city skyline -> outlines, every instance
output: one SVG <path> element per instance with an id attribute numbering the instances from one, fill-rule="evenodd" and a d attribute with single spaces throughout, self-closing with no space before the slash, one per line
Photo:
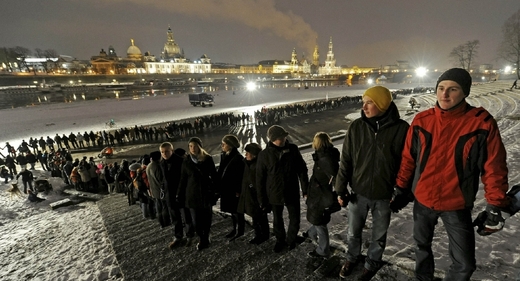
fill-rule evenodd
<path id="1" fill-rule="evenodd" d="M 30 0 L 19 1 L 6 0 L 7 15 L 0 17 L 0 47 L 22 46 L 27 48 L 54 49 L 60 54 L 73 56 L 79 59 L 87 59 L 98 54 L 100 50 L 113 46 L 119 56 L 124 56 L 132 38 L 143 53 L 148 51 L 159 58 L 166 39 L 167 27 L 171 26 L 176 43 L 183 49 L 186 57 L 193 60 L 206 53 L 213 62 L 223 62 L 241 64 L 251 64 L 270 59 L 289 60 L 292 50 L 296 49 L 298 56 L 311 60 L 314 47 L 318 45 L 320 52 L 320 63 L 324 62 L 328 48 L 329 37 L 333 39 L 335 57 L 338 65 L 378 67 L 382 65 L 394 64 L 397 60 L 406 60 L 413 66 L 422 65 L 431 68 L 453 66 L 448 57 L 452 48 L 471 40 L 481 41 L 477 64 L 492 64 L 497 68 L 504 67 L 496 59 L 496 50 L 502 38 L 501 28 L 506 19 L 520 8 L 518 1 L 500 1 L 468 0 L 452 2 L 447 0 L 433 1 L 422 1 L 405 0 L 394 3 L 382 0 L 367 1 L 355 0 L 333 0 L 322 2 L 307 0 L 264 1 L 238 0 L 219 1 L 213 0 L 153 0 L 144 2 L 139 0 L 115 0 L 110 2 L 99 0 L 48 0 L 44 1 Z"/>

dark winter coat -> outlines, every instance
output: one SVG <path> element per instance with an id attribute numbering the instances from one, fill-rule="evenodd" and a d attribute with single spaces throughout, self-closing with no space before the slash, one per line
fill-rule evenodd
<path id="1" fill-rule="evenodd" d="M 42 137 L 39 141 L 38 139 L 38 143 L 40 147 L 41 148 L 43 149 L 41 150 L 45 150 L 46 145 L 47 145 L 44 139 Z"/>
<path id="2" fill-rule="evenodd" d="M 258 199 L 262 206 L 267 206 L 267 204 L 277 205 L 292 204 L 299 204 L 300 196 L 300 187 L 304 195 L 307 193 L 308 183 L 308 174 L 307 166 L 297 146 L 286 141 L 284 147 L 278 147 L 270 142 L 266 148 L 258 154 L 256 179 L 257 185 L 261 192 L 258 193 Z"/>
<path id="3" fill-rule="evenodd" d="M 184 158 L 177 155 L 173 153 L 171 157 L 167 160 L 161 159 L 160 162 L 164 172 L 167 189 L 167 198 L 168 202 L 172 205 L 176 203 L 176 195 L 180 180 L 182 166 Z"/>
<path id="4" fill-rule="evenodd" d="M 35 154 L 29 153 L 25 156 L 27 163 L 36 163 L 37 161 L 36 156 L 34 155 Z"/>
<path id="5" fill-rule="evenodd" d="M 260 206 L 258 199 L 256 187 L 256 174 L 257 158 L 254 158 L 252 161 L 243 160 L 245 164 L 244 169 L 242 180 L 242 188 L 240 194 L 237 211 L 239 213 L 243 213 L 247 214 L 252 217 L 256 217 L 261 211 Z"/>
<path id="6" fill-rule="evenodd" d="M 38 140 L 36 139 L 32 139 L 34 140 L 30 141 L 30 145 L 32 149 L 33 148 L 35 150 L 39 149 L 38 148 Z"/>
<path id="7" fill-rule="evenodd" d="M 397 108 L 392 101 L 390 106 L 380 120 L 375 123 L 376 128 L 373 127 L 368 119 L 362 111 L 362 117 L 353 121 L 348 130 L 344 140 L 341 155 L 340 166 L 335 185 L 335 189 L 338 195 L 344 195 L 348 192 L 347 188 L 348 184 L 352 188 L 353 192 L 372 200 L 379 200 L 390 199 L 393 193 L 397 175 L 400 166 L 402 153 L 406 136 L 409 126 L 407 122 L 401 119 Z"/>
<path id="8" fill-rule="evenodd" d="M 111 176 L 110 168 L 107 164 L 104 168 L 104 172 L 105 182 L 106 180 L 107 184 L 111 184 L 114 183 L 114 179 L 112 175 Z"/>
<path id="9" fill-rule="evenodd" d="M 314 225 L 326 225 L 330 220 L 330 211 L 329 211 L 333 204 L 337 203 L 337 197 L 333 192 L 333 184 L 339 168 L 340 151 L 332 146 L 324 149 L 317 150 L 312 155 L 314 161 L 313 172 L 311 177 L 306 200 L 307 208 L 307 220 Z"/>
<path id="10" fill-rule="evenodd" d="M 220 164 L 218 171 L 218 180 L 217 191 L 220 195 L 220 208 L 222 212 L 236 213 L 239 199 L 240 198 L 235 195 L 240 194 L 242 187 L 242 179 L 244 168 L 244 157 L 240 154 L 236 148 L 233 148 L 229 154 L 222 153 Z"/>
<path id="11" fill-rule="evenodd" d="M 204 161 L 193 162 L 190 155 L 183 162 L 181 177 L 178 190 L 178 201 L 185 204 L 185 207 L 192 208 L 211 208 L 211 206 L 215 205 L 215 193 L 214 180 L 217 176 L 214 162 L 211 156 L 207 155 Z"/>
<path id="12" fill-rule="evenodd" d="M 11 155 L 7 155 L 5 159 L 5 165 L 9 168 L 15 168 L 15 165 L 16 163 L 14 159 Z"/>
<path id="13" fill-rule="evenodd" d="M 0 177 L 7 179 L 10 175 L 9 171 L 4 167 L 2 167 L 0 171 Z"/>
<path id="14" fill-rule="evenodd" d="M 70 175 L 72 171 L 73 167 L 72 162 L 68 161 L 63 165 L 62 169 L 65 174 L 67 178 L 71 176 Z"/>
<path id="15" fill-rule="evenodd" d="M 30 171 L 26 169 L 17 174 L 16 178 L 18 181 L 19 177 L 22 177 L 22 181 L 25 182 L 32 182 L 34 178 L 32 172 L 30 172 Z"/>
<path id="16" fill-rule="evenodd" d="M 37 157 L 38 161 L 42 164 L 41 165 L 45 167 L 47 164 L 47 157 L 44 157 L 44 154 L 40 151 L 38 151 L 37 153 Z"/>
<path id="17" fill-rule="evenodd" d="M 27 165 L 28 162 L 25 156 L 21 154 L 19 154 L 16 158 L 17 163 L 21 166 L 22 165 Z"/>

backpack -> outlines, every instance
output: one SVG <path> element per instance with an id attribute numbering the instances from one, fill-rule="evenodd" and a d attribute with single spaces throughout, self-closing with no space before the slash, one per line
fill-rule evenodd
<path id="1" fill-rule="evenodd" d="M 146 192 L 149 188 L 149 183 L 146 172 L 146 167 L 144 164 L 142 168 L 135 172 L 133 171 L 129 172 L 131 173 L 131 177 L 133 180 L 133 184 L 134 188 L 139 190 L 141 192 Z"/>
<path id="2" fill-rule="evenodd" d="M 129 179 L 125 171 L 124 172 L 124 167 L 120 167 L 117 172 L 116 175 L 115 179 L 120 182 L 126 181 L 125 182 Z"/>

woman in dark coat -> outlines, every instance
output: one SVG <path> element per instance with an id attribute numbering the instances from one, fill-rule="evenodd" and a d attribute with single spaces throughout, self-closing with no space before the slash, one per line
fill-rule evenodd
<path id="1" fill-rule="evenodd" d="M 242 181 L 242 190 L 240 194 L 237 212 L 242 214 L 246 214 L 252 217 L 252 221 L 255 234 L 254 238 L 248 242 L 250 243 L 258 245 L 269 239 L 269 229 L 267 213 L 261 209 L 257 198 L 256 181 L 256 169 L 257 155 L 262 149 L 257 143 L 251 143 L 245 146 L 246 154 L 244 171 Z"/>
<path id="2" fill-rule="evenodd" d="M 201 250 L 209 246 L 209 238 L 212 216 L 212 206 L 215 205 L 215 191 L 213 182 L 217 175 L 214 162 L 212 158 L 202 147 L 202 141 L 196 137 L 192 137 L 189 141 L 189 153 L 183 163 L 181 173 L 181 177 L 177 194 L 177 198 L 179 202 L 184 202 L 184 206 L 189 208 L 195 230 L 200 239 L 196 249 Z"/>
<path id="3" fill-rule="evenodd" d="M 233 228 L 225 237 L 230 238 L 230 242 L 235 240 L 237 238 L 244 235 L 245 221 L 243 213 L 238 213 L 237 210 L 238 202 L 241 191 L 242 178 L 244 167 L 243 156 L 237 151 L 240 146 L 237 136 L 231 135 L 225 135 L 222 140 L 222 151 L 220 163 L 218 170 L 218 180 L 217 191 L 220 195 L 220 207 L 222 212 L 231 213 L 232 216 Z"/>
<path id="4" fill-rule="evenodd" d="M 340 209 L 339 203 L 336 201 L 337 196 L 333 193 L 334 179 L 339 169 L 340 151 L 334 147 L 328 134 L 324 132 L 318 132 L 314 137 L 312 146 L 315 150 L 312 156 L 314 161 L 313 173 L 311 177 L 306 200 L 307 208 L 307 220 L 313 225 L 307 230 L 306 235 L 315 241 L 318 241 L 318 247 L 307 254 L 312 257 L 326 257 L 330 255 L 329 236 L 327 225 L 330 220 L 330 214 Z"/>

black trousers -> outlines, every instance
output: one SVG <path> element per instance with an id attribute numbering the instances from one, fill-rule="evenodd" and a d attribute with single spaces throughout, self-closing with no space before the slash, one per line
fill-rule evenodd
<path id="1" fill-rule="evenodd" d="M 269 227 L 267 213 L 260 211 L 256 214 L 256 215 L 252 217 L 252 221 L 255 234 L 255 237 L 268 239 L 269 237 Z"/>
<path id="2" fill-rule="evenodd" d="M 179 239 L 183 238 L 185 232 L 187 237 L 194 237 L 194 229 L 193 225 L 190 211 L 186 208 L 180 207 L 175 203 L 170 203 L 168 206 L 173 229 L 175 238 Z"/>
<path id="3" fill-rule="evenodd" d="M 274 205 L 272 206 L 273 214 L 273 228 L 274 234 L 278 243 L 282 243 L 286 241 L 289 245 L 295 242 L 299 230 L 300 222 L 300 205 L 298 201 L 297 203 L 293 204 L 289 204 L 285 205 L 287 209 L 289 217 L 289 223 L 288 228 L 286 233 L 285 229 L 283 215 L 284 205 Z"/>
<path id="4" fill-rule="evenodd" d="M 199 237 L 201 244 L 209 244 L 209 237 L 212 219 L 212 211 L 211 206 L 207 208 L 190 208 L 190 212 L 195 231 Z"/>

